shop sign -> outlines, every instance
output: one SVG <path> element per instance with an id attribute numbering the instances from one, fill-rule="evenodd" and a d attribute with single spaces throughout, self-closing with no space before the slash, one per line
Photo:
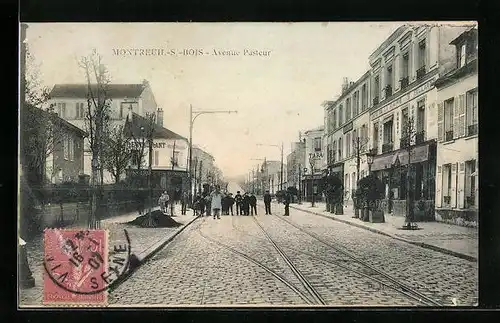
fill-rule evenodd
<path id="1" fill-rule="evenodd" d="M 383 107 L 376 111 L 371 114 L 372 118 L 374 119 L 388 112 L 401 105 L 406 103 L 414 98 L 427 91 L 431 89 L 433 84 L 437 79 L 439 77 L 435 76 L 430 79 L 425 83 L 419 87 L 406 94 L 399 97 Z"/>
<path id="2" fill-rule="evenodd" d="M 353 123 L 352 121 L 350 122 L 343 127 L 343 132 L 344 134 L 352 130 L 353 128 Z"/>
<path id="3" fill-rule="evenodd" d="M 319 159 L 323 158 L 323 152 L 316 152 L 312 153 L 309 153 L 309 159 Z"/>

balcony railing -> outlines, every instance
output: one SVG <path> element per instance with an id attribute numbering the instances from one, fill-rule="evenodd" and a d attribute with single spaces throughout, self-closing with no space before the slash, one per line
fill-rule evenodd
<path id="1" fill-rule="evenodd" d="M 390 97 L 392 94 L 392 87 L 391 85 L 387 85 L 384 89 L 385 97 L 386 98 Z"/>
<path id="2" fill-rule="evenodd" d="M 409 84 L 409 80 L 408 75 L 407 77 L 401 78 L 400 81 L 400 87 L 401 89 L 405 89 Z"/>
<path id="3" fill-rule="evenodd" d="M 450 205 L 451 201 L 451 196 L 443 196 L 443 201 L 445 205 Z"/>
<path id="4" fill-rule="evenodd" d="M 468 128 L 468 133 L 467 131 L 468 136 L 476 135 L 478 132 L 478 124 L 472 124 L 474 125 L 469 125 Z"/>
<path id="5" fill-rule="evenodd" d="M 425 141 L 425 131 L 422 130 L 422 131 L 417 132 L 415 136 L 415 143 L 418 144 L 419 144 Z"/>
<path id="6" fill-rule="evenodd" d="M 379 102 L 379 97 L 377 96 L 373 98 L 373 105 L 377 105 Z"/>
<path id="7" fill-rule="evenodd" d="M 382 153 L 384 153 L 389 152 L 393 150 L 393 143 L 384 143 L 382 146 Z"/>
<path id="8" fill-rule="evenodd" d="M 453 140 L 453 130 L 449 130 L 451 131 L 446 131 L 445 136 L 445 141 L 449 141 Z"/>
<path id="9" fill-rule="evenodd" d="M 425 65 L 423 66 L 418 69 L 417 69 L 416 73 L 417 79 L 420 79 L 425 75 L 426 71 L 426 67 Z"/>

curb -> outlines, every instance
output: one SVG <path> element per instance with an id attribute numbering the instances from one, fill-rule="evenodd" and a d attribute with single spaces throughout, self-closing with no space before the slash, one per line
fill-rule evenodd
<path id="1" fill-rule="evenodd" d="M 115 289 L 124 282 L 138 269 L 160 250 L 177 236 L 196 220 L 200 217 L 198 215 L 188 222 L 180 229 L 166 239 L 165 240 L 161 240 L 146 250 L 140 253 L 139 255 L 131 254 L 131 258 L 130 260 L 129 267 L 125 273 L 118 279 L 110 290 L 111 291 Z"/>
<path id="2" fill-rule="evenodd" d="M 459 258 L 473 262 L 477 262 L 478 260 L 476 257 L 454 251 L 444 248 L 422 242 L 413 241 L 390 234 L 383 231 L 365 226 L 361 224 L 354 223 L 349 221 L 337 218 L 333 216 L 328 216 L 312 211 L 301 209 L 290 205 L 290 208 L 319 216 L 346 224 L 350 225 L 370 231 L 379 234 L 398 240 L 404 242 L 424 248 L 433 250 Z"/>

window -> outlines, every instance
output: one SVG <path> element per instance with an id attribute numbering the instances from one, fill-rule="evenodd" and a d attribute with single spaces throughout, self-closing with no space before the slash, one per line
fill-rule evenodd
<path id="1" fill-rule="evenodd" d="M 362 125 L 360 139 L 360 147 L 362 152 L 365 152 L 367 147 L 367 138 L 368 136 L 367 129 L 366 125 Z"/>
<path id="2" fill-rule="evenodd" d="M 391 120 L 384 123 L 384 144 L 389 144 L 393 142 L 393 121 Z"/>
<path id="3" fill-rule="evenodd" d="M 373 126 L 373 147 L 377 152 L 378 148 L 379 132 L 378 126 L 378 123 L 374 123 Z"/>
<path id="4" fill-rule="evenodd" d="M 138 113 L 138 103 L 136 102 L 123 102 L 120 104 L 120 108 L 118 113 L 118 117 L 119 119 L 123 119 L 127 116 L 129 109 L 132 109 L 133 112 Z"/>
<path id="5" fill-rule="evenodd" d="M 314 139 L 314 150 L 317 152 L 322 150 L 322 139 L 321 137 L 317 137 L 315 138 Z"/>
<path id="6" fill-rule="evenodd" d="M 466 63 L 466 45 L 465 43 L 461 45 L 459 53 L 458 62 L 458 68 L 463 67 Z"/>
<path id="7" fill-rule="evenodd" d="M 376 76 L 374 79 L 373 95 L 374 99 L 375 101 L 375 98 L 377 102 L 380 92 L 380 85 L 379 76 Z"/>
<path id="8" fill-rule="evenodd" d="M 342 158 L 342 147 L 343 149 L 342 137 L 340 137 L 338 143 L 338 157 L 340 161 Z"/>
<path id="9" fill-rule="evenodd" d="M 354 93 L 353 100 L 353 117 L 357 116 L 359 113 L 359 91 L 357 91 Z"/>
<path id="10" fill-rule="evenodd" d="M 351 118 L 351 99 L 349 98 L 347 98 L 346 103 L 346 116 L 345 121 L 348 122 Z"/>
<path id="11" fill-rule="evenodd" d="M 409 53 L 404 53 L 406 54 L 403 54 L 402 58 L 401 75 L 402 79 L 407 78 L 409 74 Z"/>
<path id="12" fill-rule="evenodd" d="M 467 207 L 474 206 L 475 204 L 475 195 L 476 185 L 475 181 L 476 171 L 476 160 L 465 161 L 465 204 Z"/>
<path id="13" fill-rule="evenodd" d="M 393 84 L 393 70 L 392 63 L 389 67 L 388 65 L 386 76 L 386 84 L 387 86 L 392 88 Z"/>
<path id="14" fill-rule="evenodd" d="M 346 136 L 345 142 L 346 148 L 345 150 L 346 154 L 346 158 L 352 157 L 351 156 L 351 133 L 347 133 Z"/>
<path id="15" fill-rule="evenodd" d="M 454 99 L 452 98 L 450 99 L 445 101 L 444 106 L 444 125 L 445 137 L 445 141 L 449 141 L 453 139 L 453 115 Z"/>
<path id="16" fill-rule="evenodd" d="M 353 172 L 351 176 L 351 177 L 352 188 L 350 189 L 355 190 L 356 188 L 356 174 Z"/>
<path id="17" fill-rule="evenodd" d="M 407 107 L 402 110 L 401 125 L 401 129 L 402 137 L 404 137 L 408 126 L 409 116 L 408 111 L 408 107 Z"/>
<path id="18" fill-rule="evenodd" d="M 67 135 L 65 135 L 63 139 L 63 153 L 65 161 L 70 159 L 70 154 L 69 139 Z"/>
<path id="19" fill-rule="evenodd" d="M 345 187 L 344 189 L 346 193 L 349 191 L 349 174 L 345 174 L 345 181 L 344 185 Z"/>
<path id="20" fill-rule="evenodd" d="M 425 39 L 419 42 L 418 51 L 418 69 L 425 68 L 426 62 L 426 43 Z"/>
<path id="21" fill-rule="evenodd" d="M 362 107 L 362 111 L 363 111 L 367 108 L 368 98 L 367 88 L 366 84 L 363 84 L 362 89 L 362 101 L 361 105 Z"/>
<path id="22" fill-rule="evenodd" d="M 76 119 L 84 119 L 85 117 L 85 108 L 84 103 L 76 103 L 76 109 L 75 107 L 76 112 L 75 115 Z"/>
<path id="23" fill-rule="evenodd" d="M 342 103 L 339 107 L 339 128 L 343 123 L 343 108 Z"/>
<path id="24" fill-rule="evenodd" d="M 66 103 L 57 103 L 58 115 L 59 116 L 62 118 L 66 118 Z"/>
<path id="25" fill-rule="evenodd" d="M 425 101 L 423 100 L 421 100 L 417 102 L 417 120 L 416 129 L 417 133 L 420 133 L 424 131 L 425 129 Z"/>
<path id="26" fill-rule="evenodd" d="M 478 91 L 479 90 L 475 89 L 468 92 L 466 96 L 467 130 L 467 135 L 469 136 L 474 135 L 478 133 Z"/>
<path id="27" fill-rule="evenodd" d="M 333 113 L 333 129 L 336 129 L 337 127 L 337 117 L 336 110 L 334 110 Z"/>
<path id="28" fill-rule="evenodd" d="M 333 154 L 332 158 L 332 162 L 334 162 L 336 160 L 337 144 L 336 139 L 334 142 L 333 140 L 332 156 Z"/>
<path id="29" fill-rule="evenodd" d="M 443 203 L 445 206 L 449 206 L 451 202 L 451 187 L 452 179 L 451 164 L 446 164 L 441 168 L 443 168 L 442 185 L 443 199 Z"/>
<path id="30" fill-rule="evenodd" d="M 152 165 L 157 166 L 159 165 L 159 152 L 158 150 L 154 150 L 154 164 Z"/>
<path id="31" fill-rule="evenodd" d="M 180 152 L 178 151 L 174 151 L 173 154 L 173 160 L 172 162 L 174 166 L 179 166 L 179 156 Z"/>
<path id="32" fill-rule="evenodd" d="M 69 159 L 70 161 L 74 161 L 74 148 L 75 150 L 74 143 L 74 139 L 72 137 L 68 137 L 69 153 Z"/>

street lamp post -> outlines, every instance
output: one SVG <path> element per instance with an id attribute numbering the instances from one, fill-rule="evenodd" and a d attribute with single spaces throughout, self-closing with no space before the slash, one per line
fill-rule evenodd
<path id="1" fill-rule="evenodd" d="M 309 159 L 309 161 L 311 169 L 311 190 L 312 200 L 311 198 L 312 203 L 311 207 L 314 207 L 315 205 L 315 188 L 314 183 L 315 185 L 314 177 L 314 173 L 316 158 L 313 156 L 312 155 Z"/>
<path id="2" fill-rule="evenodd" d="M 193 111 L 192 105 L 190 105 L 190 127 L 189 150 L 189 171 L 190 175 L 192 174 L 192 146 L 193 128 L 194 122 L 199 115 L 206 114 L 226 113 L 229 114 L 234 113 L 238 113 L 238 111 L 234 110 L 215 110 L 211 111 L 209 110 L 205 110 Z M 192 203 L 193 186 L 192 188 L 192 176 L 190 176 L 189 177 L 189 184 L 190 194 L 191 198 L 190 199 Z"/>

